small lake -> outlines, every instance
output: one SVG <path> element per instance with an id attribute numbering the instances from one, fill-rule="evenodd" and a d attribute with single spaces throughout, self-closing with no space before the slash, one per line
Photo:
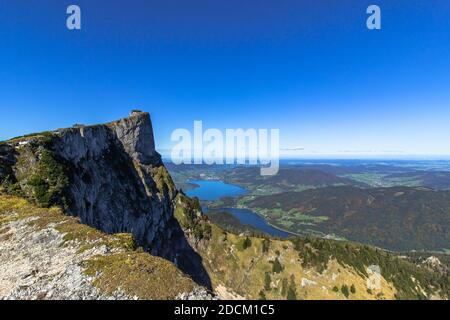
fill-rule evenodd
<path id="1" fill-rule="evenodd" d="M 238 186 L 225 183 L 221 181 L 209 180 L 188 180 L 186 182 L 198 185 L 200 187 L 187 191 L 186 193 L 190 198 L 195 196 L 202 200 L 214 201 L 226 196 L 233 197 L 243 195 L 247 192 L 245 189 Z"/>
<path id="2" fill-rule="evenodd" d="M 244 225 L 248 225 L 269 235 L 282 238 L 286 238 L 294 235 L 293 234 L 283 231 L 272 226 L 262 217 L 253 211 L 248 209 L 228 208 L 222 208 L 219 210 L 227 211 L 236 218 Z"/>
<path id="3" fill-rule="evenodd" d="M 214 201 L 226 196 L 231 197 L 237 197 L 245 194 L 246 190 L 238 186 L 225 183 L 221 181 L 203 180 L 189 180 L 185 182 L 196 184 L 200 187 L 187 191 L 186 193 L 190 198 L 195 196 L 202 200 Z M 262 217 L 256 213 L 248 209 L 228 208 L 221 208 L 217 210 L 227 211 L 236 218 L 244 225 L 248 225 L 269 235 L 284 238 L 286 238 L 293 235 L 293 234 L 280 230 L 272 226 Z"/>

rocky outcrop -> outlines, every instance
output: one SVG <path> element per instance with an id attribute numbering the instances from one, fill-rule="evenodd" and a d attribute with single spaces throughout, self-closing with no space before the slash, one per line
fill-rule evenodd
<path id="1" fill-rule="evenodd" d="M 5 143 L 1 144 L 0 145 L 0 181 L 4 181 L 10 177 L 14 175 L 12 168 L 15 162 L 14 149 L 13 147 Z"/>
<path id="2" fill-rule="evenodd" d="M 96 255 L 105 254 L 105 247 L 96 248 L 82 254 L 77 254 L 77 245 L 63 246 L 65 236 L 52 227 L 37 230 L 27 225 L 26 221 L 15 221 L 7 225 L 8 230 L 3 235 L 0 256 L 2 263 L 0 267 L 0 299 L 21 299 L 62 299 L 66 300 L 127 299 L 133 298 L 118 291 L 110 295 L 102 294 L 93 284 L 93 278 L 83 274 L 82 261 Z"/>
<path id="3" fill-rule="evenodd" d="M 103 299 L 174 299 L 178 297 L 195 298 L 206 291 L 200 287 L 168 261 L 151 255 L 136 247 L 131 234 L 107 234 L 80 223 L 78 218 L 67 216 L 58 208 L 39 208 L 24 199 L 0 194 L 0 299 L 18 299 L 22 300 L 37 299 L 92 300 Z"/>
<path id="4" fill-rule="evenodd" d="M 107 125 L 89 126 L 60 130 L 57 138 L 53 139 L 52 150 L 57 158 L 68 168 L 69 184 L 67 192 L 68 200 L 68 211 L 73 215 L 79 216 L 84 223 L 109 233 L 132 232 L 138 242 L 156 254 L 164 254 L 164 246 L 171 242 L 171 227 L 172 213 L 171 200 L 175 191 L 159 155 L 155 152 L 151 122 L 148 113 L 141 113 Z"/>
<path id="5" fill-rule="evenodd" d="M 13 149 L 15 153 L 4 151 L 1 160 L 7 164 L 2 166 L 5 178 L 1 182 L 10 191 L 21 194 L 44 206 L 57 204 L 63 206 L 68 214 L 79 217 L 83 223 L 110 234 L 126 232 L 132 233 L 137 243 L 151 253 L 165 258 L 176 263 L 182 270 L 190 274 L 202 284 L 209 286 L 208 277 L 202 268 L 201 259 L 190 246 L 182 230 L 174 216 L 174 205 L 173 200 L 177 193 L 172 180 L 155 149 L 152 124 L 148 113 L 134 111 L 129 117 L 103 125 L 86 126 L 78 125 L 71 128 L 58 130 L 54 132 L 25 137 L 8 141 L 5 148 Z"/>
<path id="6" fill-rule="evenodd" d="M 138 111 L 133 111 L 128 118 L 125 118 L 110 124 L 109 127 L 114 131 L 116 136 L 122 144 L 124 149 L 128 155 L 130 155 L 132 159 L 137 161 L 142 164 L 152 164 L 160 158 L 155 149 L 155 145 L 154 140 L 152 124 L 150 120 L 149 114 Z"/>

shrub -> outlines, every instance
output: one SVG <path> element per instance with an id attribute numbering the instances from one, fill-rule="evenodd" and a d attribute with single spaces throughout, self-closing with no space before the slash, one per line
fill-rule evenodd
<path id="1" fill-rule="evenodd" d="M 342 294 L 344 294 L 347 299 L 349 296 L 349 289 L 347 285 L 343 285 L 342 284 L 341 289 Z"/>
<path id="2" fill-rule="evenodd" d="M 246 237 L 244 241 L 244 249 L 246 249 L 250 247 L 251 247 L 252 243 L 250 238 L 248 237 Z"/>
<path id="3" fill-rule="evenodd" d="M 211 225 L 206 215 L 197 216 L 199 203 L 198 204 L 198 199 L 191 199 L 184 195 L 178 192 L 174 214 L 175 218 L 180 224 L 183 229 L 189 230 L 196 239 L 210 239 L 211 235 Z"/>
<path id="4" fill-rule="evenodd" d="M 296 290 L 295 279 L 295 278 L 292 274 L 291 277 L 289 287 L 287 293 L 287 300 L 297 300 Z"/>
<path id="5" fill-rule="evenodd" d="M 270 291 L 271 289 L 271 277 L 269 273 L 270 272 L 266 272 L 265 274 L 264 283 L 264 288 L 266 291 Z"/>
<path id="6" fill-rule="evenodd" d="M 11 195 L 20 197 L 24 197 L 24 194 L 21 188 L 20 183 L 16 182 L 13 183 L 6 180 L 5 181 L 4 186 L 6 190 L 7 193 Z"/>
<path id="7" fill-rule="evenodd" d="M 69 184 L 69 180 L 64 166 L 59 162 L 56 159 L 52 152 L 48 150 L 44 150 L 41 154 L 36 172 L 32 175 L 28 183 L 32 188 L 34 200 L 40 207 L 49 207 L 53 205 L 66 205 L 66 200 L 63 194 L 65 189 Z"/>
<path id="8" fill-rule="evenodd" d="M 238 250 L 242 251 L 247 249 L 247 248 L 251 247 L 252 243 L 250 238 L 248 237 L 244 238 L 243 238 L 238 241 L 237 246 Z"/>
<path id="9" fill-rule="evenodd" d="M 263 253 L 267 253 L 269 251 L 270 245 L 270 240 L 266 238 L 262 241 L 262 251 Z"/>
<path id="10" fill-rule="evenodd" d="M 259 300 L 267 300 L 266 296 L 263 290 L 262 289 L 259 293 Z"/>
<path id="11" fill-rule="evenodd" d="M 287 294 L 288 286 L 288 280 L 285 278 L 283 278 L 282 283 L 281 295 L 284 296 L 288 295 Z"/>
<path id="12" fill-rule="evenodd" d="M 272 265 L 272 271 L 275 273 L 280 273 L 284 269 L 280 262 L 279 261 L 277 257 L 273 262 Z"/>

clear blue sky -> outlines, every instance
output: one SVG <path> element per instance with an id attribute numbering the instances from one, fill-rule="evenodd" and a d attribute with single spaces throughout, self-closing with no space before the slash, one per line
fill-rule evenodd
<path id="1" fill-rule="evenodd" d="M 151 112 L 159 149 L 170 147 L 170 133 L 177 128 L 192 128 L 194 120 L 202 120 L 207 128 L 281 128 L 281 145 L 285 148 L 304 148 L 307 154 L 450 154 L 450 0 L 347 1 L 285 0 L 129 0 L 125 1 L 87 0 L 0 0 L 0 140 L 27 133 L 84 123 L 106 122 L 127 115 L 130 109 L 137 108 Z M 82 9 L 82 31 L 70 31 L 65 28 L 66 7 L 77 3 Z M 369 31 L 366 27 L 366 9 L 369 4 L 378 4 L 382 10 L 382 31 Z"/>

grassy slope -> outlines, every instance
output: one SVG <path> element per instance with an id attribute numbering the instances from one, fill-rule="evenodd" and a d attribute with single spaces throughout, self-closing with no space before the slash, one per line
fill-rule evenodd
<path id="1" fill-rule="evenodd" d="M 253 299 L 265 298 L 270 299 L 284 299 L 288 298 L 307 299 L 409 299 L 432 298 L 438 292 L 446 297 L 449 291 L 449 279 L 416 266 L 412 263 L 375 248 L 358 244 L 321 239 L 310 239 L 294 238 L 286 241 L 257 237 L 240 236 L 223 230 L 205 220 L 196 220 L 194 212 L 198 209 L 198 202 L 178 194 L 176 212 L 176 217 L 189 234 L 201 234 L 201 238 L 196 238 L 198 251 L 204 259 L 204 264 L 210 275 L 215 288 L 225 287 L 237 295 Z M 367 290 L 368 268 L 371 264 L 380 266 L 382 278 L 380 290 Z"/>
<path id="2" fill-rule="evenodd" d="M 80 254 L 94 247 L 106 246 L 108 253 L 94 256 L 83 262 L 86 274 L 94 277 L 93 284 L 106 294 L 110 294 L 120 288 L 129 296 L 136 296 L 141 299 L 174 299 L 179 293 L 191 291 L 195 286 L 193 281 L 176 268 L 173 264 L 161 258 L 152 256 L 135 247 L 131 234 L 122 234 L 108 235 L 97 230 L 80 223 L 77 218 L 65 216 L 60 208 L 40 208 L 21 198 L 0 194 L 0 242 L 3 234 L 7 234 L 9 222 L 17 220 L 26 220 L 29 225 L 36 228 L 45 228 L 52 227 L 65 235 L 64 239 L 68 245 L 76 245 Z"/>
<path id="3" fill-rule="evenodd" d="M 284 241 L 274 240 L 269 241 L 268 248 L 263 250 L 265 240 L 261 238 L 249 237 L 251 245 L 244 249 L 242 237 L 229 233 L 225 233 L 218 229 L 213 229 L 213 236 L 210 247 L 202 253 L 209 258 L 206 263 L 213 276 L 213 282 L 217 285 L 222 284 L 240 295 L 255 299 L 264 297 L 268 299 L 286 299 L 289 287 L 295 294 L 290 298 L 305 299 L 343 299 L 347 298 L 340 291 L 336 292 L 332 290 L 334 286 L 340 287 L 353 285 L 357 288 L 355 293 L 350 295 L 349 299 L 372 299 L 376 298 L 393 299 L 396 292 L 392 285 L 383 280 L 381 290 L 369 294 L 365 286 L 366 279 L 357 274 L 353 269 L 339 264 L 336 260 L 332 259 L 325 271 L 320 272 L 311 266 L 302 267 L 302 260 L 292 243 Z M 274 267 L 277 260 L 282 269 L 278 272 Z"/>

